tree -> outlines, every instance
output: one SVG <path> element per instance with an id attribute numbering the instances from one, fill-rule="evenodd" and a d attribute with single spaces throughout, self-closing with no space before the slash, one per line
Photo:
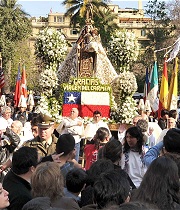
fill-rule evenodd
<path id="1" fill-rule="evenodd" d="M 111 39 L 111 36 L 109 36 L 115 32 L 115 30 L 119 29 L 119 27 L 114 20 L 118 17 L 117 14 L 112 13 L 111 9 L 106 9 L 104 8 L 99 10 L 99 15 L 95 15 L 94 18 L 94 24 L 95 26 L 100 32 L 102 44 L 105 47 L 107 47 L 108 44 Z"/>
<path id="2" fill-rule="evenodd" d="M 38 91 L 39 87 L 39 80 L 38 82 L 39 77 L 39 73 L 38 69 L 36 65 L 35 66 L 36 62 L 35 56 L 32 53 L 30 47 L 28 46 L 28 42 L 27 40 L 23 40 L 18 42 L 15 50 L 15 54 L 12 59 L 11 72 L 11 78 L 10 82 L 11 86 L 11 90 L 14 90 L 14 85 L 16 82 L 16 78 L 18 69 L 18 65 L 20 61 L 20 64 L 25 64 L 26 73 L 27 85 L 28 90 L 32 90 L 36 92 Z M 21 66 L 22 68 L 22 65 Z"/>
<path id="3" fill-rule="evenodd" d="M 179 13 L 180 9 L 180 2 L 179 0 L 176 0 L 172 1 L 167 4 L 169 13 L 169 17 L 170 17 L 171 21 L 175 26 L 176 24 L 175 36 L 178 37 L 179 37 L 180 29 L 180 11 Z"/>
<path id="4" fill-rule="evenodd" d="M 145 29 L 146 29 L 148 41 L 146 41 L 144 47 L 146 47 L 145 53 L 144 54 L 142 58 L 142 61 L 147 64 L 147 62 L 151 65 L 154 57 L 154 50 L 160 49 L 164 47 L 167 47 L 168 41 L 172 37 L 172 33 L 175 29 L 175 26 L 172 24 L 170 19 L 168 15 L 167 4 L 163 1 L 154 0 L 150 0 L 146 6 L 145 5 L 146 9 L 145 11 L 146 15 L 150 17 L 151 21 L 146 25 Z M 164 52 L 160 53 L 158 53 L 158 59 L 159 63 L 162 63 Z"/>
<path id="5" fill-rule="evenodd" d="M 17 4 L 17 0 L 1 0 L 0 3 L 0 35 L 1 33 L 0 40 L 0 49 L 2 53 L 3 62 L 3 66 L 5 70 L 6 79 L 8 80 L 10 79 L 11 71 L 11 62 L 15 54 L 17 43 L 22 40 L 29 36 L 31 32 L 31 23 L 29 19 L 28 18 L 28 14 L 21 10 L 21 6 Z M 10 85 L 10 81 L 6 81 L 6 85 Z"/>
<path id="6" fill-rule="evenodd" d="M 100 0 L 90 0 L 92 1 L 86 0 L 65 0 L 61 3 L 64 5 L 68 8 L 65 14 L 65 16 L 67 16 L 71 18 L 70 24 L 74 26 L 75 27 L 79 23 L 84 24 L 80 26 L 86 25 L 85 24 L 85 23 L 87 11 L 89 12 L 89 17 L 90 15 L 93 20 L 93 14 L 99 14 L 100 7 L 101 8 L 108 8 L 108 5 L 104 2 L 106 1 Z"/>

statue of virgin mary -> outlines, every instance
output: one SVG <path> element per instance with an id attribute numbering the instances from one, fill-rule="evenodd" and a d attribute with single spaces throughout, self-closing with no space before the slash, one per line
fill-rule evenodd
<path id="1" fill-rule="evenodd" d="M 59 82 L 60 84 L 69 82 L 70 78 L 75 77 L 86 78 L 90 78 L 94 77 L 98 78 L 101 82 L 103 84 L 110 84 L 115 77 L 117 77 L 117 74 L 109 59 L 108 58 L 106 53 L 102 45 L 99 33 L 98 34 L 98 29 L 93 26 L 93 22 L 90 15 L 90 17 L 89 18 L 89 13 L 87 13 L 86 24 L 84 27 L 81 31 L 79 37 L 64 61 L 60 67 L 58 71 L 58 76 Z"/>

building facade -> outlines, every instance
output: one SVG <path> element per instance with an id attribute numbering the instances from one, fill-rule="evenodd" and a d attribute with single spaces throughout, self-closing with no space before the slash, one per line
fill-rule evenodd
<path id="1" fill-rule="evenodd" d="M 141 44 L 143 41 L 147 40 L 146 34 L 146 30 L 144 28 L 147 24 L 151 22 L 151 19 L 144 16 L 144 12 L 142 8 L 142 0 L 139 0 L 139 4 L 138 9 L 132 8 L 128 8 L 122 9 L 117 5 L 110 4 L 109 6 L 113 13 L 117 14 L 117 19 L 113 20 L 119 25 L 120 29 L 126 29 L 135 33 L 136 37 L 138 38 L 138 42 Z M 47 18 L 43 17 L 36 18 L 32 18 L 32 25 L 33 31 L 32 35 L 29 40 L 29 45 L 33 53 L 34 51 L 34 45 L 36 38 L 38 35 L 39 31 L 46 27 L 50 27 L 60 31 L 64 33 L 65 35 L 67 40 L 72 44 L 76 41 L 78 37 L 78 33 L 76 29 L 70 28 L 70 18 L 64 16 L 64 13 L 49 13 Z"/>

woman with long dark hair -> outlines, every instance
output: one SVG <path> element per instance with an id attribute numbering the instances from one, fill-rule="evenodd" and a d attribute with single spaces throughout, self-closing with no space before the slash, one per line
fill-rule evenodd
<path id="1" fill-rule="evenodd" d="M 162 210 L 167 210 L 180 209 L 179 197 L 180 187 L 178 172 L 178 168 L 175 162 L 171 159 L 167 157 L 163 156 L 162 156 L 156 159 L 152 162 L 144 176 L 142 181 L 138 189 L 134 191 L 131 201 L 140 201 L 148 203 L 155 206 L 159 209 Z"/>
<path id="2" fill-rule="evenodd" d="M 141 131 L 138 127 L 131 127 L 126 131 L 125 136 L 123 148 L 123 155 L 121 161 L 121 166 L 127 173 L 133 182 L 136 187 L 138 188 L 147 169 L 143 161 L 143 159 L 145 152 L 144 144 L 143 135 Z"/>

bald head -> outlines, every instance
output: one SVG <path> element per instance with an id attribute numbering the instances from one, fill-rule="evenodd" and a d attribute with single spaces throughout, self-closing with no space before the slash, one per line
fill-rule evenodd
<path id="1" fill-rule="evenodd" d="M 79 112 L 77 108 L 73 108 L 71 109 L 70 118 L 73 119 L 74 119 L 78 117 Z"/>

